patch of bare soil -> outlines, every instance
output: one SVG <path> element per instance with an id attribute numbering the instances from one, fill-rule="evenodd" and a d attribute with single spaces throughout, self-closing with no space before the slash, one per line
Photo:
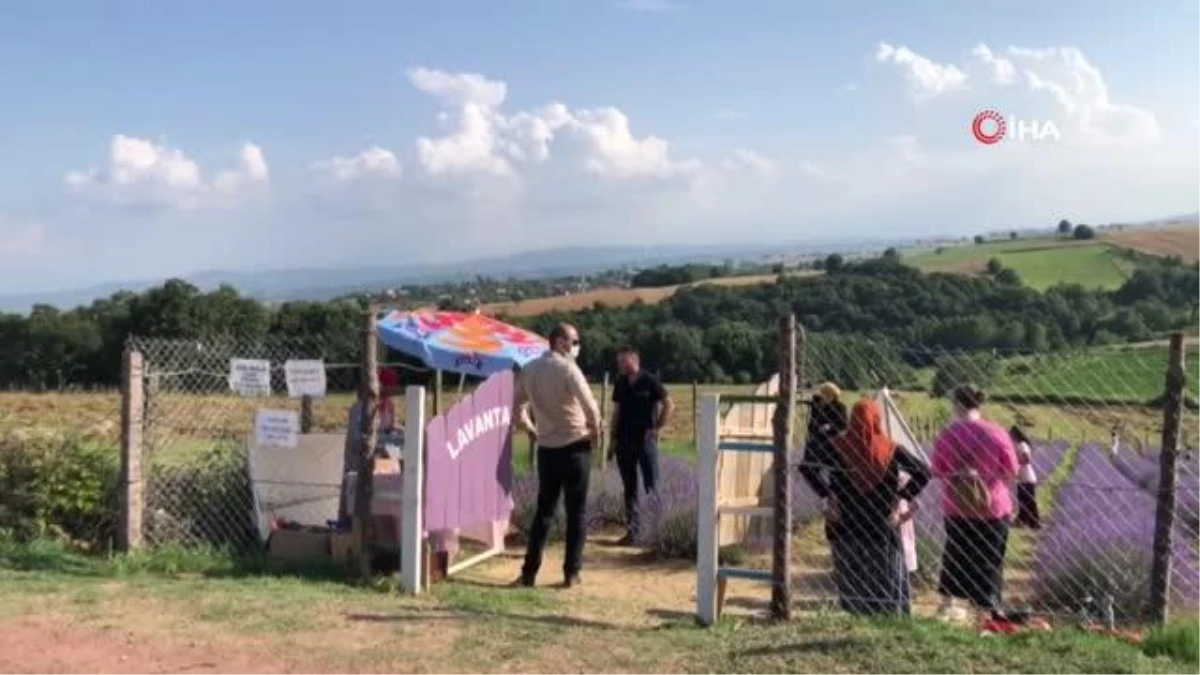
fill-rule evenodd
<path id="1" fill-rule="evenodd" d="M 1104 238 L 1115 245 L 1152 255 L 1169 256 L 1180 256 L 1184 261 L 1193 262 L 1200 258 L 1200 227 L 1193 223 L 1185 226 L 1160 229 L 1139 229 L 1107 233 Z"/>
<path id="2" fill-rule="evenodd" d="M 83 626 L 70 619 L 36 616 L 0 621 L 0 672 L 70 673 L 75 672 L 142 673 L 297 672 L 286 662 L 263 652 L 262 645 L 244 644 L 236 645 L 189 641 L 164 641 L 159 636 L 152 640 L 138 631 L 122 629 L 100 629 Z"/>

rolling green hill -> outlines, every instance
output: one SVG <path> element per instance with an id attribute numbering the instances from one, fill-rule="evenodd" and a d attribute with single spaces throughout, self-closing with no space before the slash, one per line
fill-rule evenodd
<path id="1" fill-rule="evenodd" d="M 999 259 L 1003 265 L 1016 271 L 1026 285 L 1041 291 L 1059 283 L 1077 283 L 1088 287 L 1108 290 L 1118 288 L 1137 266 L 1122 249 L 1100 241 L 1081 241 L 1040 238 L 951 247 L 938 251 L 924 251 L 904 258 L 906 262 L 925 271 L 952 272 L 967 274 L 985 274 L 988 261 L 993 257 Z"/>

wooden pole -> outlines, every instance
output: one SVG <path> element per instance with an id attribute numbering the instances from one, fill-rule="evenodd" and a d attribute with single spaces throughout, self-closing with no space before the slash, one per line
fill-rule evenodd
<path id="1" fill-rule="evenodd" d="M 1169 598 L 1171 582 L 1171 556 L 1173 529 L 1176 513 L 1177 470 L 1177 458 L 1182 422 L 1186 381 L 1184 338 L 1181 332 L 1171 334 L 1164 401 L 1162 442 L 1160 454 L 1160 477 L 1156 513 L 1150 593 L 1152 619 L 1164 625 L 1169 616 Z"/>
<path id="2" fill-rule="evenodd" d="M 377 441 L 376 419 L 379 394 L 378 359 L 374 308 L 366 312 L 364 319 L 361 366 L 363 374 L 359 395 L 361 410 L 359 431 L 362 443 L 358 461 L 353 522 L 354 539 L 359 576 L 365 581 L 373 574 L 370 540 L 371 508 L 374 466 L 373 462 Z"/>
<path id="3" fill-rule="evenodd" d="M 118 545 L 121 550 L 127 552 L 141 547 L 143 542 L 144 485 L 142 475 L 144 410 L 145 400 L 143 354 L 130 346 L 124 351 L 122 360 L 121 419 L 122 424 L 120 470 L 120 527 Z"/>
<path id="4" fill-rule="evenodd" d="M 797 378 L 796 359 L 796 322 L 793 314 L 780 318 L 779 331 L 779 369 L 780 377 L 778 397 L 773 423 L 774 439 L 773 468 L 774 496 L 774 519 L 772 572 L 771 617 L 776 620 L 788 620 L 791 615 L 790 569 L 792 516 L 791 511 L 791 483 L 789 475 L 789 460 L 794 432 Z"/>
<path id="5" fill-rule="evenodd" d="M 601 419 L 607 423 L 609 414 L 609 374 L 606 370 L 603 375 L 600 392 L 600 400 L 599 402 Z M 608 435 L 604 429 L 600 429 L 600 437 L 598 440 L 599 460 L 601 471 L 605 471 L 607 467 L 607 443 Z"/>
<path id="6" fill-rule="evenodd" d="M 698 383 L 694 380 L 691 387 L 692 405 L 692 410 L 693 444 L 693 448 L 698 450 L 699 444 L 699 406 Z"/>
<path id="7" fill-rule="evenodd" d="M 300 429 L 302 434 L 307 434 L 311 433 L 313 422 L 313 400 L 311 395 L 305 395 L 301 397 L 300 424 Z"/>

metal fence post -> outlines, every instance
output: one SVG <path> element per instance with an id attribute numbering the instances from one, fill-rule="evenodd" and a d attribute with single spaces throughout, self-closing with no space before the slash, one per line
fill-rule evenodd
<path id="1" fill-rule="evenodd" d="M 142 467 L 143 453 L 143 432 L 145 396 L 143 355 L 136 348 L 127 347 L 123 354 L 122 367 L 120 484 L 121 488 L 120 510 L 119 547 L 122 551 L 131 551 L 143 545 L 144 484 Z"/>
<path id="2" fill-rule="evenodd" d="M 774 441 L 773 466 L 774 498 L 773 503 L 774 515 L 771 610 L 772 619 L 787 620 L 791 615 L 791 532 L 792 528 L 791 499 L 791 483 L 789 473 L 790 454 L 794 433 L 797 379 L 796 364 L 796 323 L 794 315 L 790 314 L 780 319 L 779 330 L 779 397 L 773 421 Z"/>
<path id="3" fill-rule="evenodd" d="M 1151 612 L 1154 620 L 1165 624 L 1169 613 L 1169 598 L 1171 582 L 1171 555 L 1173 532 L 1176 515 L 1177 465 L 1177 454 L 1182 423 L 1186 380 L 1184 342 L 1183 333 L 1176 332 L 1170 337 L 1169 358 L 1163 407 L 1163 425 L 1159 485 L 1157 498 L 1150 592 Z"/>

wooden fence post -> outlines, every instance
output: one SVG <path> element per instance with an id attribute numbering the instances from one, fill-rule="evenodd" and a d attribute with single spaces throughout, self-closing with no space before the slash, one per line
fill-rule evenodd
<path id="1" fill-rule="evenodd" d="M 698 383 L 694 380 L 691 387 L 692 405 L 692 409 L 693 445 L 693 449 L 698 452 L 699 444 L 699 406 Z"/>
<path id="2" fill-rule="evenodd" d="M 143 451 L 143 427 L 145 416 L 144 362 L 142 353 L 131 346 L 123 352 L 122 367 L 120 486 L 120 523 L 118 547 L 127 552 L 141 547 L 143 543 L 144 486 L 142 469 Z"/>
<path id="3" fill-rule="evenodd" d="M 600 392 L 600 414 L 603 425 L 607 425 L 611 422 L 608 418 L 609 414 L 609 374 L 606 370 L 603 375 Z M 600 456 L 599 460 L 601 471 L 605 471 L 607 467 L 607 446 L 606 441 L 608 437 L 606 430 L 601 428 L 597 446 Z"/>
<path id="4" fill-rule="evenodd" d="M 359 576 L 366 581 L 373 574 L 371 540 L 371 509 L 374 467 L 373 462 L 377 441 L 376 419 L 379 394 L 378 358 L 374 307 L 366 312 L 364 321 L 361 364 L 362 374 L 359 401 L 361 408 L 359 432 L 362 440 L 361 453 L 358 461 L 353 522 L 354 539 Z"/>
<path id="5" fill-rule="evenodd" d="M 1176 514 L 1177 466 L 1177 454 L 1181 430 L 1186 382 L 1184 339 L 1181 331 L 1171 334 L 1164 401 L 1162 442 L 1160 454 L 1160 478 L 1156 512 L 1151 581 L 1151 610 L 1153 619 L 1160 623 L 1166 623 L 1169 613 L 1169 600 L 1171 581 L 1171 556 L 1173 529 Z"/>
<path id="6" fill-rule="evenodd" d="M 302 434 L 307 434 L 311 433 L 313 422 L 313 400 L 311 395 L 303 395 L 300 402 L 301 406 L 300 411 L 300 430 Z"/>
<path id="7" fill-rule="evenodd" d="M 776 620 L 786 620 L 791 618 L 791 534 L 792 526 L 791 501 L 791 483 L 789 473 L 790 454 L 794 433 L 797 379 L 796 364 L 796 322 L 793 314 L 780 318 L 779 331 L 779 397 L 773 421 L 774 442 L 773 465 L 774 499 L 774 516 L 772 578 L 772 590 L 770 608 L 772 618 Z"/>

